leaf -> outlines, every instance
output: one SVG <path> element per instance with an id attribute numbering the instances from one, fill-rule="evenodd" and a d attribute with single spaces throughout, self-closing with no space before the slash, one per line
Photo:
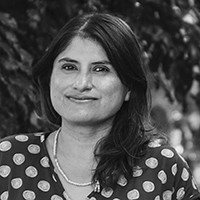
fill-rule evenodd
<path id="1" fill-rule="evenodd" d="M 12 29 L 17 30 L 18 29 L 18 25 L 16 21 L 10 14 L 6 13 L 0 12 L 0 23 L 1 23 L 6 26 Z"/>

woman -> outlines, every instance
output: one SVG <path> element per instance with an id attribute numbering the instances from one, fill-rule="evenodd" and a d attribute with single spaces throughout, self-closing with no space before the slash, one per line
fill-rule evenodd
<path id="1" fill-rule="evenodd" d="M 141 57 L 141 50 L 134 34 L 129 26 L 120 18 L 107 14 L 93 14 L 76 17 L 66 24 L 57 35 L 44 55 L 33 69 L 33 76 L 41 101 L 41 109 L 43 116 L 50 122 L 59 127 L 56 131 L 49 133 L 41 133 L 13 136 L 3 139 L 0 143 L 0 199 L 22 199 L 81 200 L 86 199 L 97 200 L 110 199 L 114 200 L 137 199 L 143 200 L 148 198 L 154 200 L 162 199 L 166 200 L 173 199 L 199 199 L 200 197 L 187 164 L 181 158 L 171 147 L 167 146 L 158 134 L 153 134 L 148 127 L 148 85 Z"/>

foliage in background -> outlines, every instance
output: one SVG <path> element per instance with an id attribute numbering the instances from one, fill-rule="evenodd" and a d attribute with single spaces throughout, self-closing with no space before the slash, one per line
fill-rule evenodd
<path id="1" fill-rule="evenodd" d="M 192 0 L 131 0 L 122 1 L 122 0 L 47 0 L 1 0 L 0 3 L 0 122 L 0 138 L 13 133 L 30 132 L 38 130 L 48 130 L 49 126 L 37 118 L 34 109 L 35 98 L 31 81 L 31 67 L 40 57 L 50 42 L 62 25 L 72 17 L 84 13 L 94 11 L 104 11 L 113 13 L 124 18 L 136 32 L 144 50 L 144 55 L 145 63 L 154 74 L 154 87 L 158 88 L 162 87 L 165 91 L 165 94 L 172 103 L 176 99 L 182 105 L 183 113 L 188 112 L 188 96 L 194 100 L 199 110 L 200 106 L 200 39 L 200 14 L 198 10 L 200 7 L 200 2 Z"/>

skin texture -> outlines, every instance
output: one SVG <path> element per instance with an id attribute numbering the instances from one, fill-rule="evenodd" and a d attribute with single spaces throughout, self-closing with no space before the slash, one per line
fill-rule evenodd
<path id="1" fill-rule="evenodd" d="M 121 82 L 114 68 L 110 63 L 104 50 L 97 42 L 89 39 L 84 39 L 77 36 L 72 41 L 66 49 L 58 55 L 54 62 L 53 67 L 50 84 L 51 97 L 52 103 L 55 109 L 62 118 L 62 123 L 64 120 L 67 124 L 80 125 L 92 125 L 103 123 L 107 121 L 111 121 L 124 102 L 129 100 L 129 93 L 127 88 Z"/>
<path id="2" fill-rule="evenodd" d="M 123 85 L 115 70 L 109 61 L 105 51 L 97 42 L 89 39 L 84 39 L 77 36 L 71 42 L 68 47 L 57 56 L 54 62 L 50 83 L 50 95 L 53 107 L 61 117 L 62 122 L 61 129 L 58 139 L 58 144 L 57 155 L 61 166 L 64 172 L 68 175 L 71 180 L 81 183 L 90 181 L 93 175 L 93 171 L 96 167 L 97 161 L 94 157 L 94 149 L 97 142 L 110 131 L 114 117 L 124 102 L 129 100 L 130 93 L 127 88 Z M 75 187 L 69 184 L 65 181 L 60 173 L 58 174 L 63 186 L 72 199 L 82 200 L 93 190 L 93 186 L 83 187 Z M 54 165 L 52 152 L 55 133 L 52 133 L 47 140 L 47 148 Z"/>

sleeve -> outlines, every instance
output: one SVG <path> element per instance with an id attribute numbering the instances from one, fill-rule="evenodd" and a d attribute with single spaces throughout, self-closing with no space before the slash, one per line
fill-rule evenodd
<path id="1" fill-rule="evenodd" d="M 175 197 L 171 199 L 186 200 L 200 200 L 200 194 L 196 185 L 195 182 L 194 178 L 188 165 L 184 158 L 180 155 L 172 148 L 171 149 L 174 153 L 175 163 L 172 168 L 172 174 L 175 175 L 174 184 L 174 191 L 173 195 Z"/>

